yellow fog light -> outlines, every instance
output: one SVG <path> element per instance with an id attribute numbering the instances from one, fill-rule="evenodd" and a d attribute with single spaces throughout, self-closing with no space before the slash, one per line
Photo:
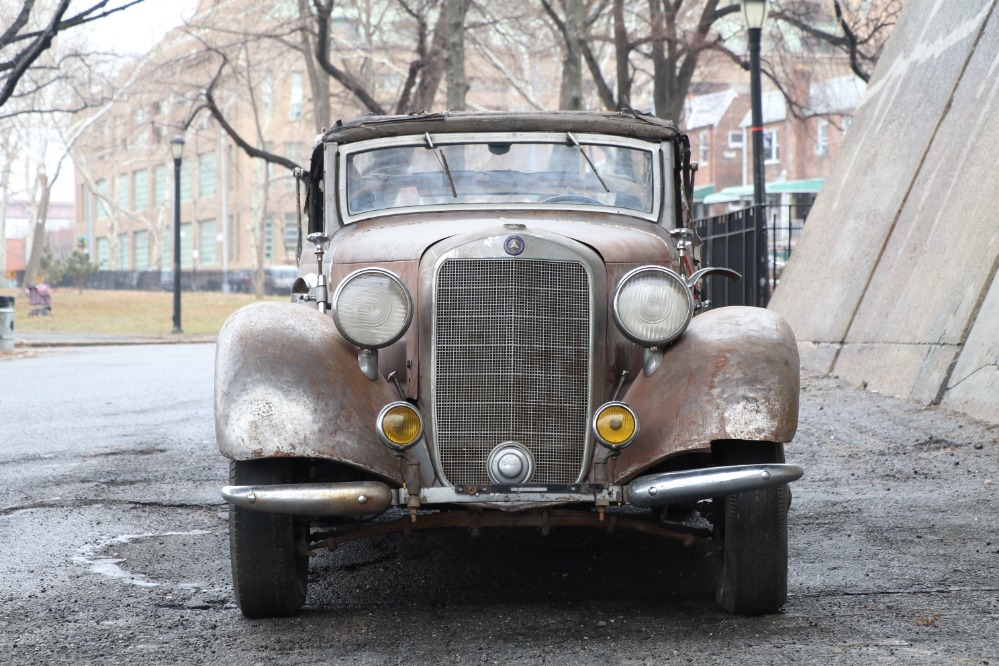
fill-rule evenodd
<path id="1" fill-rule="evenodd" d="M 421 438 L 423 434 L 423 421 L 419 411 L 409 403 L 400 401 L 391 403 L 383 408 L 376 419 L 376 430 L 383 443 L 393 450 L 402 451 L 414 446 Z"/>
<path id="2" fill-rule="evenodd" d="M 600 407 L 595 414 L 593 421 L 593 430 L 600 444 L 611 450 L 620 450 L 631 444 L 639 430 L 639 424 L 637 416 L 629 406 L 621 402 L 610 402 Z"/>

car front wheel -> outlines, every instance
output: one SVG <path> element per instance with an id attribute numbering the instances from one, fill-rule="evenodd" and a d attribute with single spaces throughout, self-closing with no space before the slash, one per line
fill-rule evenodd
<path id="1" fill-rule="evenodd" d="M 723 516 L 715 531 L 720 548 L 716 586 L 716 600 L 729 614 L 758 615 L 778 612 L 786 601 L 788 557 L 787 514 L 790 501 L 789 490 L 786 484 L 777 487 L 726 496 L 723 500 Z M 721 450 L 723 465 L 772 463 L 784 462 L 782 445 L 765 442 L 731 442 Z"/>
<path id="2" fill-rule="evenodd" d="M 294 516 L 249 510 L 229 505 L 230 556 L 235 599 L 243 615 L 250 618 L 279 617 L 295 614 L 304 603 L 307 591 L 308 557 L 305 552 L 309 524 L 298 522 Z M 235 485 L 269 485 L 293 482 L 290 460 L 255 460 L 251 461 L 231 461 L 230 466 L 230 484 Z"/>

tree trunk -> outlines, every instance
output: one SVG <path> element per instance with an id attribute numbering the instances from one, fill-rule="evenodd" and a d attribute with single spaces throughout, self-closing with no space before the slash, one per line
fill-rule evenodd
<path id="1" fill-rule="evenodd" d="M 448 39 L 446 34 L 448 30 L 447 11 L 442 7 L 435 26 L 433 38 L 423 66 L 420 70 L 419 81 L 411 103 L 410 112 L 418 112 L 431 109 L 442 79 L 444 75 L 445 66 L 444 62 Z"/>
<path id="2" fill-rule="evenodd" d="M 666 47 L 666 33 L 665 18 L 663 10 L 663 0 L 649 0 L 650 12 L 650 36 L 651 58 L 653 65 L 653 105 L 656 116 L 662 118 L 667 118 L 664 114 L 667 106 Z M 678 121 L 678 117 L 672 119 Z"/>
<path id="3" fill-rule="evenodd" d="M 585 0 L 564 0 L 566 14 L 565 25 L 564 54 L 562 68 L 559 108 L 563 110 L 583 110 L 582 75 L 583 70 L 582 55 L 582 43 L 584 39 L 585 23 Z"/>
<path id="4" fill-rule="evenodd" d="M 6 287 L 6 225 L 9 195 L 9 184 L 12 167 L 12 159 L 6 158 L 0 168 L 0 288 Z"/>
<path id="5" fill-rule="evenodd" d="M 38 276 L 46 239 L 45 231 L 51 188 L 47 175 L 44 171 L 40 169 L 37 176 L 40 190 L 40 198 L 33 227 L 32 247 L 29 260 L 26 266 L 23 284 L 29 286 L 35 284 Z"/>
<path id="6" fill-rule="evenodd" d="M 632 49 L 625 24 L 624 11 L 624 0 L 614 0 L 613 10 L 614 24 L 614 40 L 616 60 L 617 100 L 619 108 L 631 107 L 631 89 L 632 79 L 630 71 L 630 53 Z"/>
<path id="7" fill-rule="evenodd" d="M 470 0 L 445 0 L 444 11 L 447 16 L 448 33 L 447 38 L 446 74 L 447 90 L 447 108 L 453 111 L 464 111 L 466 107 L 466 98 L 468 87 L 465 64 L 465 21 L 470 4 Z"/>
<path id="8" fill-rule="evenodd" d="M 330 127 L 331 118 L 330 99 L 330 78 L 325 72 L 321 71 L 316 60 L 315 48 L 309 31 L 303 28 L 301 32 L 302 40 L 302 54 L 306 67 L 310 83 L 310 88 L 312 93 L 314 125 L 317 133 Z M 300 0 L 299 6 L 300 16 L 304 22 L 311 20 L 311 14 L 306 0 Z"/>

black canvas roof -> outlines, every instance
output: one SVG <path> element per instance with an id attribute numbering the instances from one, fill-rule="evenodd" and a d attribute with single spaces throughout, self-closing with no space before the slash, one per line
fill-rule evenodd
<path id="1" fill-rule="evenodd" d="M 339 121 L 323 135 L 326 142 L 347 143 L 370 139 L 432 133 L 503 132 L 513 131 L 530 132 L 555 132 L 602 133 L 648 140 L 669 140 L 681 133 L 674 123 L 653 116 L 628 112 L 617 113 L 574 111 L 520 113 L 504 112 L 469 112 L 384 116 L 368 115 L 346 122 Z"/>

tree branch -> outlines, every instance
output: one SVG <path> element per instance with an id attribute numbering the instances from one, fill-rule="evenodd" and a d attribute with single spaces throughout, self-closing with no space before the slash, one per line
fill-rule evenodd
<path id="1" fill-rule="evenodd" d="M 317 61 L 322 69 L 342 85 L 361 102 L 364 107 L 375 114 L 384 115 L 387 111 L 371 95 L 362 85 L 346 72 L 334 66 L 329 59 L 329 23 L 332 10 L 332 0 L 313 0 L 313 4 L 316 10 L 317 34 L 315 53 Z"/>

